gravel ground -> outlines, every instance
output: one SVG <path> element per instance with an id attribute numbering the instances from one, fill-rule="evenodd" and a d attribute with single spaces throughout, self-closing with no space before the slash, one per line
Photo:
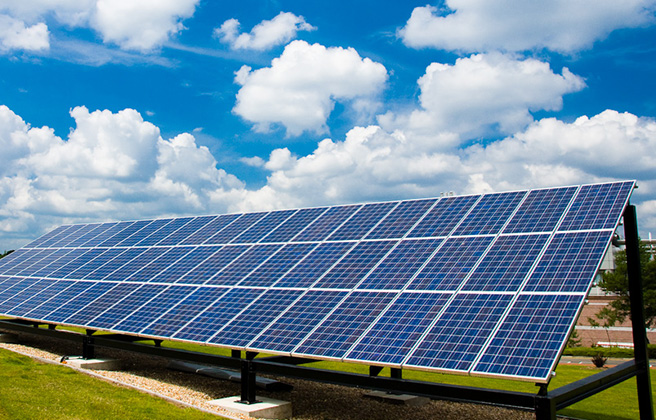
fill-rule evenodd
<path id="1" fill-rule="evenodd" d="M 521 411 L 489 406 L 456 403 L 444 401 L 433 401 L 421 407 L 401 406 L 364 398 L 365 391 L 348 387 L 324 384 L 315 382 L 282 378 L 284 382 L 295 386 L 292 392 L 271 392 L 257 391 L 259 395 L 293 402 L 294 420 L 345 419 L 411 419 L 415 420 L 434 419 L 509 419 L 535 419 L 534 414 Z M 244 419 L 248 418 L 232 413 L 227 413 L 209 404 L 210 400 L 240 394 L 240 384 L 167 369 L 167 360 L 156 357 L 111 350 L 99 349 L 96 356 L 118 358 L 124 362 L 123 371 L 92 371 L 80 370 L 126 386 L 133 387 L 174 401 L 184 405 L 191 405 L 200 409 L 232 418 Z M 0 344 L 0 347 L 58 363 L 62 356 L 79 354 L 81 350 L 78 344 L 65 341 L 23 334 L 19 334 L 19 344 Z"/>

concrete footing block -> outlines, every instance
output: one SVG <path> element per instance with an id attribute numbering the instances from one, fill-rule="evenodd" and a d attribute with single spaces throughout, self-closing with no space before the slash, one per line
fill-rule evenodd
<path id="1" fill-rule="evenodd" d="M 291 402 L 278 400 L 264 397 L 256 397 L 260 402 L 252 404 L 247 404 L 239 403 L 240 397 L 238 396 L 224 398 L 210 401 L 209 404 L 215 405 L 227 411 L 247 416 L 251 418 L 278 419 L 284 419 L 292 417 L 292 406 Z"/>
<path id="2" fill-rule="evenodd" d="M 72 357 L 69 357 L 61 362 L 78 368 L 94 370 L 120 370 L 121 366 L 121 361 L 116 359 L 84 359 L 80 356 L 76 356 Z"/>
<path id="3" fill-rule="evenodd" d="M 18 337 L 16 334 L 8 333 L 0 333 L 0 343 L 2 343 L 13 344 L 18 343 Z"/>
<path id="4" fill-rule="evenodd" d="M 427 404 L 430 400 L 429 398 L 412 395 L 402 394 L 397 394 L 389 393 L 382 391 L 371 391 L 364 394 L 364 397 L 381 401 L 397 405 L 416 406 L 421 406 Z"/>

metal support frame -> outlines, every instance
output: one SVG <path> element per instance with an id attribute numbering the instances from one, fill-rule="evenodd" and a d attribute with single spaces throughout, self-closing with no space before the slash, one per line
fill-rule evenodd
<path id="1" fill-rule="evenodd" d="M 654 420 L 643 306 L 638 245 L 638 232 L 634 206 L 629 205 L 624 214 L 631 311 L 635 355 L 633 359 L 615 367 L 551 391 L 547 391 L 547 386 L 541 386 L 537 394 L 461 386 L 402 379 L 401 369 L 391 368 L 390 377 L 377 376 L 383 368 L 372 365 L 367 375 L 305 367 L 301 364 L 315 361 L 285 356 L 255 358 L 257 353 L 246 352 L 244 359 L 240 350 L 232 350 L 230 357 L 161 347 L 156 345 L 148 345 L 118 338 L 114 335 L 92 335 L 94 331 L 88 330 L 86 335 L 49 328 L 39 328 L 39 322 L 20 320 L 0 320 L 0 329 L 36 334 L 63 339 L 82 342 L 84 358 L 93 357 L 93 350 L 98 347 L 116 349 L 180 360 L 190 361 L 241 370 L 241 403 L 251 404 L 256 402 L 255 385 L 256 372 L 299 379 L 398 393 L 409 394 L 437 399 L 468 403 L 487 404 L 521 409 L 535 412 L 536 420 L 555 420 L 557 411 L 629 379 L 635 376 L 637 381 L 638 399 L 641 420 Z"/>

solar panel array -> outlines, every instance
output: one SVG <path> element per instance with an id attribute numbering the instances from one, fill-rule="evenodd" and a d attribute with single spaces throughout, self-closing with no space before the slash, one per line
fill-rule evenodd
<path id="1" fill-rule="evenodd" d="M 490 194 L 226 215 L 61 226 L 0 260 L 0 314 L 18 318 L 165 339 L 181 340 L 244 350 L 408 368 L 508 377 L 537 382 L 548 382 L 635 184 L 631 181 L 610 183 Z"/>

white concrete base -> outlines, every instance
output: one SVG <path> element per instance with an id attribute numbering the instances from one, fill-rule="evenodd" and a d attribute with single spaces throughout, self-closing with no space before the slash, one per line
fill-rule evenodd
<path id="1" fill-rule="evenodd" d="M 388 393 L 383 391 L 371 391 L 364 394 L 364 397 L 378 400 L 389 403 L 398 405 L 417 406 L 421 406 L 427 404 L 430 400 L 429 398 L 416 396 L 415 395 L 399 394 Z"/>
<path id="2" fill-rule="evenodd" d="M 264 397 L 256 397 L 261 402 L 253 404 L 245 404 L 239 403 L 241 396 L 234 396 L 210 401 L 209 404 L 215 405 L 227 411 L 248 416 L 249 418 L 282 419 L 290 418 L 292 415 L 292 406 L 291 402 L 278 400 Z"/>
<path id="3" fill-rule="evenodd" d="M 119 370 L 121 367 L 121 361 L 116 359 L 84 359 L 80 356 L 73 356 L 75 357 L 70 357 L 61 362 L 64 364 L 67 364 L 78 368 L 96 370 Z"/>
<path id="4" fill-rule="evenodd" d="M 8 333 L 0 333 L 0 343 L 4 343 L 11 344 L 18 343 L 18 337 L 16 334 Z"/>

